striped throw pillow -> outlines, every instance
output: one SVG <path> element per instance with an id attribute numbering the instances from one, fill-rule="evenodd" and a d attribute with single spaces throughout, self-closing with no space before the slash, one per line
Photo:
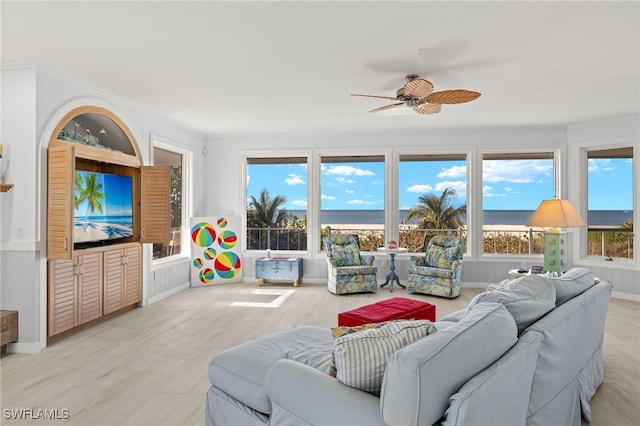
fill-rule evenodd
<path id="1" fill-rule="evenodd" d="M 411 343 L 436 331 L 432 322 L 427 320 L 391 321 L 381 327 L 368 329 L 339 337 L 334 340 L 334 353 L 336 368 L 336 378 L 343 384 L 360 389 L 378 396 L 379 395 L 387 361 L 393 352 Z"/>

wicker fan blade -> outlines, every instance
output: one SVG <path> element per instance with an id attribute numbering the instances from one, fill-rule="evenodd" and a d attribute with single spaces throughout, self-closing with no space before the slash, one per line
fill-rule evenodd
<path id="1" fill-rule="evenodd" d="M 404 105 L 404 102 L 399 102 L 401 103 L 392 104 L 377 108 L 369 111 L 370 113 L 377 112 L 394 108 L 400 106 Z"/>
<path id="2" fill-rule="evenodd" d="M 355 94 L 351 94 L 351 96 L 366 97 L 372 98 L 376 98 L 392 100 L 398 100 L 398 98 L 396 97 L 381 96 L 373 95 Z"/>
<path id="3" fill-rule="evenodd" d="M 432 93 L 427 97 L 427 101 L 431 103 L 440 104 L 454 104 L 463 103 L 475 100 L 480 96 L 479 92 L 472 91 L 466 90 L 458 89 L 456 90 L 448 90 L 437 92 Z"/>
<path id="4" fill-rule="evenodd" d="M 413 108 L 417 113 L 422 114 L 428 115 L 437 113 L 441 111 L 441 104 L 429 103 L 425 103 L 418 105 Z"/>
<path id="5" fill-rule="evenodd" d="M 424 79 L 418 78 L 410 80 L 404 85 L 405 93 L 411 96 L 422 98 L 426 97 L 432 93 L 434 87 L 432 83 Z"/>

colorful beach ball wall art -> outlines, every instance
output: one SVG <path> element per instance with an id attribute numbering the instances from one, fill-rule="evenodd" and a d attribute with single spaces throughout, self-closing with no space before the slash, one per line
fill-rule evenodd
<path id="1" fill-rule="evenodd" d="M 200 222 L 191 228 L 191 236 L 192 240 L 197 246 L 202 247 L 207 247 L 212 245 L 216 240 L 216 232 L 214 228 L 211 224 L 204 222 Z"/>
<path id="2" fill-rule="evenodd" d="M 199 277 L 201 282 L 206 284 L 210 282 L 215 278 L 215 274 L 213 270 L 209 268 L 203 268 L 199 273 Z"/>
<path id="3" fill-rule="evenodd" d="M 241 266 L 241 262 L 239 256 L 233 252 L 228 251 L 222 253 L 215 259 L 214 264 L 215 270 L 221 278 L 229 279 L 236 276 L 240 270 Z"/>
<path id="4" fill-rule="evenodd" d="M 191 227 L 191 238 L 194 245 L 195 257 L 192 261 L 193 268 L 197 270 L 197 276 L 200 283 L 205 284 L 212 283 L 217 277 L 224 280 L 228 280 L 239 276 L 241 269 L 241 260 L 239 255 L 232 250 L 236 247 L 238 240 L 237 234 L 233 231 L 229 229 L 223 229 L 228 226 L 229 222 L 227 218 L 221 217 L 216 220 L 206 221 L 200 221 Z"/>

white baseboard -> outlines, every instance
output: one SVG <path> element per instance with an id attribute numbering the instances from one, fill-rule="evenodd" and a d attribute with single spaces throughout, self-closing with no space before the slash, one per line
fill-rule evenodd
<path id="1" fill-rule="evenodd" d="M 640 295 L 618 292 L 612 292 L 611 296 L 612 298 L 628 300 L 638 302 L 640 302 Z"/>
<path id="2" fill-rule="evenodd" d="M 7 344 L 7 353 L 23 353 L 30 354 L 37 353 L 45 349 L 46 345 L 42 346 L 44 345 L 40 342 L 30 343 L 21 343 L 11 343 Z"/>
<path id="3" fill-rule="evenodd" d="M 187 282 L 179 286 L 167 291 L 160 294 L 152 297 L 148 299 L 146 305 L 150 305 L 180 292 L 189 288 L 191 283 Z"/>

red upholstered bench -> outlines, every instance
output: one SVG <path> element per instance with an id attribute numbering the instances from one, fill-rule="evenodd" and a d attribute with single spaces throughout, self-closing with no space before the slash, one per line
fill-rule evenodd
<path id="1" fill-rule="evenodd" d="M 436 313 L 436 306 L 428 303 L 406 298 L 399 297 L 395 297 L 372 304 L 368 305 L 338 314 L 338 326 L 355 326 L 370 323 L 374 323 L 388 321 L 398 319 L 423 319 L 435 321 Z"/>

